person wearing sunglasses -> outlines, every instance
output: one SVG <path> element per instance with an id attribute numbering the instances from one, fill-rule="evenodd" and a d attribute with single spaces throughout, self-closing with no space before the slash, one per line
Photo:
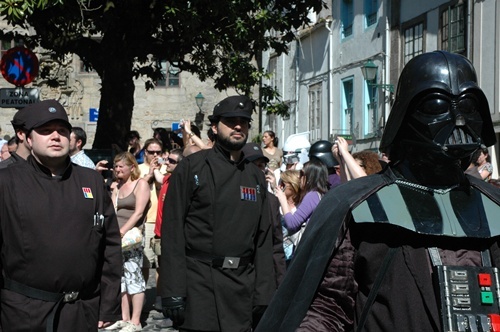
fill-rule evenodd
<path id="1" fill-rule="evenodd" d="M 253 101 L 245 96 L 229 96 L 215 105 L 213 113 L 209 118 L 216 140 L 213 148 L 199 151 L 184 158 L 177 166 L 171 177 L 168 191 L 165 200 L 161 234 L 161 289 L 164 315 L 172 320 L 175 328 L 181 331 L 251 331 L 276 289 L 273 267 L 273 253 L 271 223 L 266 179 L 263 172 L 252 163 L 247 161 L 242 150 L 248 139 L 254 105 Z"/>
<path id="2" fill-rule="evenodd" d="M 151 205 L 146 217 L 144 229 L 145 229 L 145 242 L 143 266 L 143 272 L 146 282 L 148 281 L 150 268 L 154 268 L 158 270 L 158 260 L 150 245 L 151 242 L 154 237 L 154 230 L 156 218 L 156 213 L 158 205 L 158 193 L 161 187 L 161 182 L 158 182 L 155 178 L 154 171 L 159 170 L 163 175 L 165 172 L 165 167 L 157 161 L 162 157 L 163 146 L 161 141 L 151 137 L 144 142 L 144 149 L 145 153 L 144 162 L 138 166 L 143 178 L 148 182 L 150 190 L 150 199 Z"/>
<path id="3" fill-rule="evenodd" d="M 177 166 L 183 159 L 183 151 L 180 149 L 172 149 L 168 154 L 164 160 L 166 168 L 166 174 L 161 173 L 159 169 L 154 169 L 155 180 L 162 183 L 161 188 L 158 194 L 158 205 L 156 211 L 156 218 L 154 232 L 154 238 L 150 240 L 150 246 L 152 250 L 157 257 L 158 265 L 157 270 L 157 285 L 156 289 L 157 293 L 157 298 L 155 303 L 155 307 L 157 310 L 161 310 L 161 297 L 159 296 L 161 288 L 160 277 L 160 271 L 159 267 L 161 255 L 161 233 L 162 219 L 165 199 L 168 189 L 172 172 L 174 171 Z"/>

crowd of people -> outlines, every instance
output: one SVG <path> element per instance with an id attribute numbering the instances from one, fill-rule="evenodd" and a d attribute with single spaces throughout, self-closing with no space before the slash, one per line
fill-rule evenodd
<path id="1" fill-rule="evenodd" d="M 70 126 L 65 109 L 56 101 L 44 101 L 17 111 L 13 119 L 15 149 L 5 142 L 0 163 L 0 198 L 4 207 L 0 212 L 2 272 L 4 278 L 0 322 L 3 331 L 33 330 L 60 331 L 86 331 L 96 329 L 125 332 L 142 331 L 141 318 L 148 278 L 155 278 L 157 295 L 154 306 L 181 331 L 325 331 L 368 330 L 437 331 L 458 329 L 460 311 L 441 298 L 432 277 L 445 284 L 443 267 L 496 276 L 493 266 L 500 266 L 499 229 L 494 223 L 500 201 L 499 189 L 489 184 L 493 171 L 487 147 L 496 143 L 487 103 L 476 81 L 473 66 L 463 57 L 443 52 L 430 52 L 417 57 L 405 67 L 397 97 L 381 142 L 381 154 L 372 150 L 355 151 L 343 135 L 311 143 L 305 133 L 289 135 L 280 147 L 277 135 L 270 129 L 262 133 L 260 144 L 247 141 L 255 105 L 247 96 L 231 96 L 217 103 L 209 119 L 208 140 L 203 140 L 199 129 L 188 120 L 181 123 L 181 135 L 157 127 L 143 145 L 138 131 L 127 134 L 128 149 L 115 155 L 111 166 L 105 161 L 93 162 L 83 151 L 87 138 L 83 128 Z M 472 306 L 471 313 L 478 316 L 499 313 L 499 299 L 491 304 L 491 313 Z M 114 175 L 108 183 L 98 172 L 111 168 Z M 457 141 L 456 130 L 467 140 Z M 455 318 L 443 317 L 452 310 Z M 456 88 L 456 80 L 466 88 Z M 459 67 L 462 75 L 453 76 Z M 20 304 L 29 297 L 29 305 Z"/>

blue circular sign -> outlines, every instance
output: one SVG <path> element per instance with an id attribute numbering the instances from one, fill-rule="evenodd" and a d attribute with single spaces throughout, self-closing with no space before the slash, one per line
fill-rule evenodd
<path id="1" fill-rule="evenodd" d="M 23 86 L 33 81 L 38 74 L 39 63 L 37 57 L 31 50 L 23 47 L 16 47 L 8 50 L 2 57 L 0 63 L 0 70 L 4 78 L 9 82 L 17 86 Z"/>

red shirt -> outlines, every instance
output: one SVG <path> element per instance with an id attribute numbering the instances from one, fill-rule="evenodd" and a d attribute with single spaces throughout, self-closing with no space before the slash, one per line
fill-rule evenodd
<path id="1" fill-rule="evenodd" d="M 163 210 L 164 202 L 167 192 L 169 184 L 169 179 L 171 175 L 170 173 L 164 176 L 161 188 L 158 196 L 158 200 L 157 213 L 154 232 L 156 236 L 161 237 L 162 216 Z"/>

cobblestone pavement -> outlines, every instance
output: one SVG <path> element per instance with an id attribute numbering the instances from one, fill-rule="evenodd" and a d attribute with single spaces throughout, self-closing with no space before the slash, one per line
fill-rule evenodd
<path id="1" fill-rule="evenodd" d="M 143 331 L 169 332 L 173 332 L 178 331 L 172 327 L 172 323 L 170 319 L 165 319 L 161 312 L 161 308 L 156 309 L 155 306 L 156 288 L 155 275 L 156 271 L 153 269 L 150 270 L 149 279 L 146 288 L 146 302 L 144 306 L 142 315 L 141 319 L 143 327 Z"/>

